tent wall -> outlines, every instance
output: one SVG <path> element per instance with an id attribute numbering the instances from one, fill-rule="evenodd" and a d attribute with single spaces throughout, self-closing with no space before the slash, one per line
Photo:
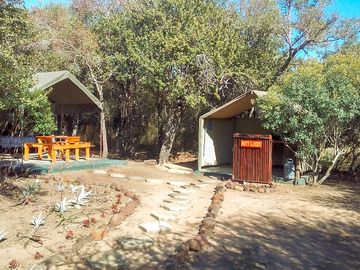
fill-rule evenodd
<path id="1" fill-rule="evenodd" d="M 200 147 L 199 155 L 202 157 L 199 157 L 199 166 L 211 166 L 229 164 L 232 162 L 232 143 L 233 145 L 232 137 L 234 126 L 232 119 L 201 119 L 199 137 Z"/>
<path id="2" fill-rule="evenodd" d="M 233 133 L 255 134 L 263 134 L 265 135 L 270 133 L 265 129 L 263 128 L 262 127 L 259 120 L 255 118 L 238 118 L 240 119 L 235 119 L 235 132 Z"/>
<path id="3" fill-rule="evenodd" d="M 267 130 L 262 127 L 258 119 L 254 118 L 245 118 L 219 119 L 201 118 L 199 122 L 199 155 L 198 166 L 200 170 L 202 167 L 223 165 L 232 163 L 233 153 L 232 149 L 233 145 L 233 133 L 256 134 L 270 134 Z M 274 144 L 273 155 L 273 165 L 283 165 L 285 157 L 284 154 L 284 147 L 280 144 Z"/>

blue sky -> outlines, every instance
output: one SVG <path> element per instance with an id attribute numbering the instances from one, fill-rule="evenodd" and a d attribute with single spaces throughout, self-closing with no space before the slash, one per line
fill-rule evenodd
<path id="1" fill-rule="evenodd" d="M 331 6 L 330 9 L 330 11 L 338 11 L 340 15 L 341 15 L 348 18 L 360 17 L 360 0 L 335 0 Z"/>
<path id="2" fill-rule="evenodd" d="M 350 18 L 356 17 L 360 17 L 360 0 L 333 0 L 333 3 L 329 9 L 329 13 L 330 12 L 338 11 L 340 15 Z M 72 1 L 70 0 L 25 0 L 25 6 L 29 8 L 36 6 L 43 6 L 47 4 L 55 2 L 60 3 L 68 3 Z"/>

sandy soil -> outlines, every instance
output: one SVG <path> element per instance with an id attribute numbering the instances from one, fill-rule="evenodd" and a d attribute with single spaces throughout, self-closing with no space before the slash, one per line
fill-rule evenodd
<path id="1" fill-rule="evenodd" d="M 168 222 L 172 226 L 171 231 L 158 234 L 149 234 L 138 228 L 141 223 L 153 221 L 152 213 L 166 213 L 163 201 L 174 188 L 166 183 L 171 180 L 180 180 L 190 184 L 206 177 L 170 173 L 150 165 L 130 161 L 129 166 L 107 169 L 108 173 L 122 173 L 129 177 L 134 176 L 163 180 L 159 183 L 151 184 L 142 180 L 130 180 L 126 178 L 114 178 L 107 175 L 96 175 L 91 172 L 73 172 L 48 177 L 42 180 L 41 193 L 37 196 L 37 200 L 26 205 L 14 206 L 18 200 L 0 194 L 0 230 L 5 229 L 8 233 L 8 239 L 0 243 L 0 269 L 6 269 L 9 261 L 15 259 L 19 261 L 23 269 L 27 269 L 34 264 L 74 245 L 76 238 L 90 233 L 92 229 L 108 222 L 112 214 L 111 206 L 116 200 L 116 191 L 110 188 L 111 183 L 120 183 L 124 187 L 140 195 L 141 203 L 134 214 L 130 216 L 119 226 L 114 229 L 101 241 L 94 241 L 84 246 L 76 256 L 60 259 L 58 264 L 49 269 L 121 269 L 109 266 L 105 268 L 93 264 L 98 261 L 114 261 L 123 262 L 130 269 L 136 269 L 146 263 L 164 261 L 184 241 L 194 236 L 198 230 L 198 226 L 205 215 L 218 180 L 194 191 L 189 197 L 188 208 L 178 213 L 176 221 Z M 360 269 L 360 205 L 359 190 L 345 185 L 322 186 L 317 188 L 301 186 L 277 185 L 275 192 L 262 194 L 229 190 L 225 193 L 225 198 L 212 241 L 212 246 L 190 257 L 190 262 L 180 269 L 346 269 Z M 85 184 L 87 190 L 92 190 L 92 195 L 88 205 L 80 210 L 72 209 L 69 215 L 74 215 L 75 219 L 57 226 L 60 218 L 50 210 L 61 198 L 61 194 L 54 191 L 54 184 L 61 178 L 66 185 L 77 180 Z M 39 231 L 43 244 L 31 242 L 24 248 L 27 239 L 19 237 L 31 234 L 34 229 L 29 221 L 40 212 L 50 214 Z M 144 239 L 152 241 L 150 245 L 133 249 L 123 249 L 122 242 L 129 238 Z M 82 220 L 95 216 L 97 223 L 87 228 L 83 227 Z M 32 181 L 32 179 L 9 181 L 17 186 L 23 187 Z M 69 228 L 75 232 L 75 239 L 64 239 Z M 44 257 L 39 260 L 34 259 L 35 252 L 40 252 Z M 62 196 L 71 197 L 70 190 L 66 189 Z M 11 189 L 8 193 L 2 188 L 2 194 L 12 194 Z"/>
<path id="2" fill-rule="evenodd" d="M 218 269 L 308 269 L 341 270 L 360 269 L 360 203 L 359 188 L 347 185 L 338 185 L 314 187 L 283 185 L 277 185 L 277 192 L 265 194 L 242 192 L 231 190 L 226 192 L 222 210 L 213 241 L 214 246 L 192 258 L 192 262 L 186 267 L 190 269 Z"/>
<path id="3" fill-rule="evenodd" d="M 101 254 L 113 255 L 126 262 L 130 269 L 135 269 L 148 262 L 158 262 L 164 260 L 169 255 L 173 253 L 178 245 L 196 234 L 198 224 L 206 213 L 216 183 L 212 183 L 205 187 L 196 189 L 194 193 L 189 195 L 188 209 L 177 213 L 172 213 L 162 208 L 163 201 L 173 189 L 179 189 L 166 183 L 173 180 L 183 181 L 187 184 L 198 182 L 201 176 L 187 175 L 169 173 L 154 166 L 131 162 L 128 166 L 106 169 L 109 174 L 118 173 L 125 174 L 126 178 L 115 178 L 108 175 L 96 175 L 91 172 L 71 172 L 60 175 L 49 175 L 42 180 L 42 188 L 35 201 L 25 205 L 14 206 L 19 200 L 0 195 L 0 229 L 5 229 L 8 233 L 8 239 L 0 243 L 0 269 L 6 268 L 9 261 L 15 259 L 20 262 L 22 269 L 27 269 L 42 260 L 60 251 L 70 249 L 78 237 L 87 235 L 95 228 L 108 222 L 112 214 L 111 206 L 115 203 L 117 192 L 110 188 L 111 182 L 120 183 L 123 187 L 140 195 L 141 203 L 134 214 L 128 217 L 121 225 L 110 231 L 104 240 L 91 242 L 82 249 L 79 255 L 60 263 L 50 269 L 89 269 L 89 261 L 98 260 Z M 61 194 L 54 191 L 54 186 L 61 178 L 66 186 L 70 183 L 79 181 L 92 191 L 91 199 L 88 205 L 80 210 L 73 209 L 65 214 L 77 217 L 70 222 L 66 222 L 57 227 L 60 218 L 51 210 L 55 203 L 61 201 Z M 158 234 L 149 234 L 140 229 L 139 225 L 145 222 L 157 221 L 150 215 L 153 213 L 167 213 L 178 216 L 177 221 L 168 223 L 172 226 L 171 231 Z M 45 221 L 45 225 L 40 227 L 38 234 L 42 236 L 43 245 L 32 241 L 24 248 L 27 239 L 22 239 L 18 235 L 26 236 L 32 234 L 34 227 L 30 224 L 32 216 L 37 216 L 41 211 L 44 216 L 49 214 Z M 152 245 L 144 249 L 128 250 L 122 250 L 120 242 L 128 238 L 149 239 L 153 241 Z M 23 187 L 34 181 L 33 179 L 19 179 L 11 182 L 18 187 Z M 85 229 L 82 223 L 83 219 L 95 217 L 98 222 Z M 65 238 L 68 229 L 75 231 L 75 239 L 71 240 Z M 146 183 L 144 179 L 161 179 L 160 183 L 154 184 Z M 67 187 L 62 196 L 69 198 L 73 197 Z M 39 260 L 34 260 L 35 252 L 41 253 L 44 257 Z M 145 178 L 142 180 L 129 180 L 127 177 L 137 176 Z"/>

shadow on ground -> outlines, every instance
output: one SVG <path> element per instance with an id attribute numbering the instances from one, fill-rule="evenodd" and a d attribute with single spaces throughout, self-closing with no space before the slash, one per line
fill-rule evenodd
<path id="1" fill-rule="evenodd" d="M 360 228 L 358 224 L 346 224 L 339 222 L 325 222 L 319 220 L 316 226 L 308 226 L 300 222 L 294 222 L 293 224 L 285 223 L 268 216 L 263 216 L 259 215 L 251 224 L 242 224 L 241 219 L 235 218 L 231 222 L 219 224 L 226 232 L 226 234 L 220 234 L 215 237 L 215 242 L 222 243 L 220 247 L 214 249 L 208 252 L 204 252 L 195 257 L 193 264 L 187 269 L 215 269 L 219 270 L 240 269 L 321 269 L 328 270 L 332 269 L 336 270 L 341 269 L 345 270 L 360 269 Z"/>
<path id="2" fill-rule="evenodd" d="M 360 269 L 360 212 L 359 203 L 360 199 L 358 187 L 344 185 L 335 187 L 336 192 L 328 197 L 329 193 L 306 197 L 309 204 L 315 204 L 312 210 L 293 208 L 290 201 L 288 207 L 282 207 L 282 215 L 278 208 L 273 211 L 266 209 L 261 213 L 244 209 L 241 214 L 241 204 L 234 206 L 240 209 L 235 216 L 230 219 L 220 221 L 217 226 L 214 241 L 217 245 L 206 251 L 196 254 L 186 269 L 201 269 L 206 270 L 215 269 L 219 270 L 242 269 L 289 269 L 347 270 Z"/>
<path id="3" fill-rule="evenodd" d="M 355 182 L 346 180 L 342 181 L 331 179 L 324 184 L 336 190 L 341 190 L 340 197 L 336 194 L 332 194 L 325 197 L 323 196 L 313 196 L 312 199 L 314 202 L 320 205 L 336 209 L 342 208 L 347 210 L 354 211 L 360 214 L 360 185 Z"/>

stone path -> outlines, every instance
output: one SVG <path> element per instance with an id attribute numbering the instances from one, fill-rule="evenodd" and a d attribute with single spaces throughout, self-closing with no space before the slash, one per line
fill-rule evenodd
<path id="1" fill-rule="evenodd" d="M 177 180 L 169 181 L 166 183 L 172 187 L 172 192 L 164 199 L 160 209 L 158 212 L 150 214 L 156 221 L 142 223 L 139 227 L 147 233 L 160 233 L 166 231 L 170 231 L 172 227 L 171 223 L 177 221 L 179 215 L 188 209 L 191 204 L 191 196 L 196 195 L 196 191 L 208 186 L 211 184 L 215 184 L 219 181 L 212 179 L 208 179 L 206 180 L 199 180 L 195 182 L 188 183 L 187 181 Z M 153 181 L 146 180 L 147 182 L 152 183 Z M 157 184 L 157 181 L 154 183 Z"/>
<path id="2" fill-rule="evenodd" d="M 144 222 L 138 226 L 146 233 L 158 233 L 172 230 L 172 225 L 166 222 L 174 222 L 178 219 L 178 215 L 186 210 L 191 205 L 190 201 L 190 197 L 196 193 L 196 191 L 213 184 L 214 186 L 218 181 L 218 180 L 206 177 L 190 183 L 184 180 L 173 180 L 165 182 L 172 187 L 172 192 L 165 198 L 160 206 L 159 211 L 150 214 L 154 221 Z M 126 175 L 121 173 L 107 173 L 107 171 L 101 170 L 94 170 L 94 174 L 108 174 L 110 177 L 122 179 L 126 179 L 133 181 L 144 181 L 152 185 L 158 185 L 163 184 L 166 180 L 153 178 L 145 179 L 144 177 L 136 176 L 130 176 L 126 177 Z"/>
<path id="3" fill-rule="evenodd" d="M 131 267 L 138 267 L 149 261 L 160 260 L 167 257 L 173 253 L 179 244 L 196 232 L 196 229 L 207 210 L 211 202 L 210 200 L 213 193 L 213 189 L 219 181 L 199 176 L 198 179 L 190 179 L 185 176 L 175 180 L 169 180 L 153 178 L 146 178 L 138 176 L 129 176 L 114 172 L 110 173 L 106 172 L 106 174 L 117 179 L 116 181 L 128 183 L 129 179 L 136 186 L 142 186 L 150 196 L 142 198 L 141 202 L 142 206 L 120 226 L 110 233 L 108 237 L 102 241 L 92 243 L 84 252 L 94 252 L 94 255 L 89 256 L 86 261 L 87 265 L 95 269 L 115 269 L 115 265 L 118 265 L 119 269 L 126 268 L 128 262 Z M 117 242 L 119 249 L 109 250 L 109 247 L 116 246 Z M 104 174 L 104 172 L 96 172 L 100 174 Z"/>

